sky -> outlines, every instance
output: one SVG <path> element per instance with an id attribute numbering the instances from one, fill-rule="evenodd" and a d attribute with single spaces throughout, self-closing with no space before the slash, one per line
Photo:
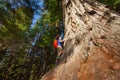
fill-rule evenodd
<path id="1" fill-rule="evenodd" d="M 34 12 L 34 14 L 31 26 L 30 27 L 32 30 L 34 27 L 34 26 L 39 18 L 41 18 L 42 12 L 40 9 L 35 9 Z M 42 10 L 44 5 L 43 3 L 45 2 L 42 0 L 36 0 L 38 6 L 39 5 L 41 8 Z"/>

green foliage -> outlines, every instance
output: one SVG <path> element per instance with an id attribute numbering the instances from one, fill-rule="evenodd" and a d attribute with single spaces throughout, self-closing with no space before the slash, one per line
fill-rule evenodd
<path id="1" fill-rule="evenodd" d="M 103 3 L 106 4 L 107 4 L 114 7 L 115 8 L 118 6 L 116 5 L 120 5 L 120 0 L 98 0 L 98 1 Z"/>
<path id="2" fill-rule="evenodd" d="M 18 8 L 14 9 L 12 9 L 9 3 L 2 1 L 0 1 L 0 16 L 1 14 L 0 23 L 0 80 L 6 79 L 4 80 L 20 80 L 22 75 L 23 76 L 26 72 L 27 74 L 27 69 L 24 68 L 23 65 L 26 66 L 26 59 L 23 58 L 26 58 L 26 53 L 27 53 L 26 49 L 27 50 L 29 46 L 29 42 L 26 42 L 26 41 L 28 37 L 28 35 L 26 34 L 29 30 L 29 27 L 31 24 L 33 13 L 32 9 L 28 7 L 22 6 Z M 9 50 L 10 48 L 10 52 L 7 52 L 9 54 L 6 54 L 6 49 L 7 50 Z M 26 80 L 25 77 L 24 80 Z"/>
<path id="3" fill-rule="evenodd" d="M 22 7 L 16 10 L 13 10 L 9 13 L 6 12 L 6 13 L 6 14 L 3 13 L 5 13 L 5 12 L 1 11 L 0 10 L 1 14 L 3 14 L 5 15 L 3 15 L 1 17 L 3 18 L 0 18 L 0 21 L 2 26 L 0 30 L 2 34 L 1 34 L 0 38 L 1 38 L 5 37 L 2 35 L 7 34 L 8 34 L 8 36 L 14 37 L 15 36 L 19 36 L 20 37 L 21 36 L 22 38 L 26 30 L 28 30 L 30 25 L 32 16 L 33 14 L 30 9 L 25 7 Z M 27 11 L 29 14 L 26 14 Z M 9 16 L 5 16 L 8 15 L 9 14 Z"/>
<path id="4" fill-rule="evenodd" d="M 62 10 L 61 5 L 59 0 L 44 0 L 45 4 L 45 8 L 46 14 L 44 15 L 45 19 L 45 21 L 47 21 L 50 26 L 56 26 L 57 27 L 62 19 Z"/>
<path id="5" fill-rule="evenodd" d="M 4 50 L 5 51 L 0 50 L 0 52 L 2 55 L 0 54 L 0 80 L 4 80 L 2 79 L 9 80 L 35 80 L 39 79 L 42 75 L 54 66 L 56 54 L 54 51 L 53 46 L 53 42 L 55 35 L 59 33 L 60 31 L 59 32 L 60 21 L 62 21 L 62 10 L 60 5 L 58 1 L 56 0 L 45 0 L 45 9 L 43 9 L 44 14 L 43 14 L 41 19 L 39 20 L 38 21 L 33 30 L 29 32 L 29 27 L 31 24 L 33 13 L 32 9 L 28 7 L 22 6 L 18 8 L 14 9 L 12 9 L 8 3 L 2 3 L 4 2 L 0 1 L 0 14 L 1 15 L 0 22 L 0 47 L 4 48 Z M 30 43 L 33 41 L 36 34 L 36 33 L 40 33 L 41 34 L 35 45 L 33 47 Z M 31 56 L 28 56 L 28 52 L 30 48 L 32 49 Z M 10 53 L 9 51 L 7 55 L 5 50 L 9 50 L 10 48 Z M 3 54 L 4 51 L 4 55 Z"/>

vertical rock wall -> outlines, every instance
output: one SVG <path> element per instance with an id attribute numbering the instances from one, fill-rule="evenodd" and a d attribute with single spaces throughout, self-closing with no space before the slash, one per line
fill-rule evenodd
<path id="1" fill-rule="evenodd" d="M 55 67 L 54 69 L 49 72 L 44 76 L 43 76 L 42 80 L 119 80 L 120 78 L 120 15 L 115 12 L 110 10 L 104 5 L 99 3 L 94 0 L 62 0 L 64 18 L 65 30 L 65 37 L 66 41 L 63 43 L 65 44 L 64 49 L 63 58 L 60 64 Z"/>

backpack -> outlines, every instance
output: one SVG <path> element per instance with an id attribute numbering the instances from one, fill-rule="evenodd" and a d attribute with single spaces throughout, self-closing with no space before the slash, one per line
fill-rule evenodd
<path id="1" fill-rule="evenodd" d="M 58 44 L 58 40 L 55 39 L 53 45 L 54 48 L 57 48 Z"/>

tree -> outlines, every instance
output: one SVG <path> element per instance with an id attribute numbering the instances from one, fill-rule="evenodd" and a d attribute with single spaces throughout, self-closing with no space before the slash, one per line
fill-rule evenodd
<path id="1" fill-rule="evenodd" d="M 51 42 L 52 44 L 56 31 L 56 27 L 51 27 L 50 24 L 53 26 L 55 25 L 55 22 L 53 21 L 57 21 L 57 23 L 60 16 L 57 16 L 56 18 L 46 19 L 49 18 L 51 16 L 55 16 L 53 15 L 48 15 L 51 14 L 47 12 L 47 15 L 45 12 L 44 15 L 37 21 L 37 25 L 36 23 L 33 28 L 29 28 L 32 23 L 32 17 L 33 19 L 33 24 L 34 22 L 34 16 L 35 14 L 39 15 L 42 9 L 40 3 L 38 2 L 42 0 L 11 0 L 13 1 L 7 0 L 3 0 L 1 1 L 0 2 L 0 12 L 1 16 L 0 21 L 0 80 L 13 80 L 11 79 L 18 80 L 36 80 L 40 78 L 41 78 L 42 75 L 50 69 L 52 68 L 55 62 L 55 56 L 56 58 Z M 59 11 L 55 13 L 58 14 Z M 53 12 L 54 11 L 55 12 L 55 10 L 51 11 Z"/>
<path id="2" fill-rule="evenodd" d="M 6 1 L 0 1 L 0 16 L 1 14 L 0 23 L 0 45 L 3 45 L 1 46 L 0 46 L 1 50 L 0 48 L 0 53 L 3 53 L 3 51 L 5 55 L 5 52 L 8 48 L 13 46 L 18 48 L 18 46 L 15 46 L 19 44 L 20 46 L 21 42 L 25 42 L 22 40 L 24 40 L 27 35 L 26 36 L 26 32 L 30 31 L 29 30 L 29 27 L 31 23 L 32 19 L 33 11 L 30 7 L 23 6 L 21 5 L 20 7 L 16 7 L 16 9 L 13 9 L 12 7 L 13 5 L 17 6 L 21 2 L 18 2 L 18 4 L 12 3 L 12 5 L 9 4 L 11 3 L 7 3 Z M 27 14 L 28 13 L 30 14 Z"/>
<path id="3" fill-rule="evenodd" d="M 10 3 L 7 2 L 3 0 L 1 1 L 0 2 L 0 12 L 1 16 L 0 21 L 0 78 L 1 80 L 3 79 L 7 80 L 16 79 L 16 80 L 21 79 L 26 79 L 26 76 L 30 77 L 28 75 L 24 76 L 23 75 L 28 71 L 24 66 L 29 65 L 24 63 L 28 63 L 27 59 L 25 58 L 26 56 L 26 49 L 28 48 L 29 44 L 30 43 L 26 41 L 28 37 L 29 26 L 30 26 L 32 19 L 33 14 L 33 10 L 29 7 L 23 6 L 21 4 L 21 7 L 19 2 L 18 1 L 19 7 L 14 8 L 13 10 L 12 6 L 17 6 L 17 4 L 13 3 L 11 6 Z M 22 75 L 23 77 L 21 78 Z"/>
<path id="4" fill-rule="evenodd" d="M 108 9 L 106 5 L 100 3 L 95 0 L 62 0 L 63 16 L 65 28 L 65 37 L 66 41 L 63 43 L 65 44 L 64 48 L 63 57 L 61 63 L 54 68 L 45 75 L 43 76 L 42 80 L 119 80 L 120 76 L 119 73 L 120 75 L 120 17 L 118 13 L 112 10 Z"/>

